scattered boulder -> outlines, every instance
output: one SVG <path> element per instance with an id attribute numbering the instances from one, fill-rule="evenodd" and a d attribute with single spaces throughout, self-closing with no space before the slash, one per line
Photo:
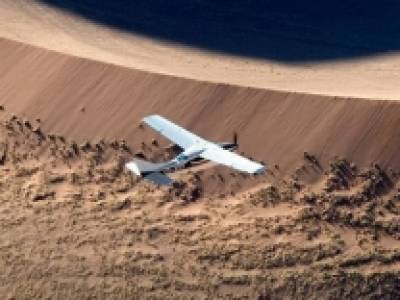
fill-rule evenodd
<path id="1" fill-rule="evenodd" d="M 118 201 L 113 205 L 112 210 L 113 211 L 119 211 L 130 208 L 132 205 L 132 199 L 129 197 L 126 198 Z"/>
<path id="2" fill-rule="evenodd" d="M 44 134 L 43 134 L 41 129 L 40 126 L 35 126 L 34 128 L 33 126 L 32 132 L 34 133 L 41 138 L 45 137 L 44 136 Z"/>
<path id="3" fill-rule="evenodd" d="M 151 144 L 154 146 L 159 146 L 159 144 L 157 140 L 156 139 L 152 139 Z"/>
<path id="4" fill-rule="evenodd" d="M 33 193 L 32 197 L 32 201 L 36 202 L 39 201 L 45 200 L 51 198 L 53 198 L 55 196 L 55 192 L 53 191 L 40 191 L 40 190 L 34 193 Z"/>
<path id="5" fill-rule="evenodd" d="M 80 149 L 84 151 L 90 150 L 92 147 L 89 141 L 85 141 L 80 145 Z"/>
<path id="6" fill-rule="evenodd" d="M 25 127 L 32 130 L 32 124 L 28 121 L 27 120 L 25 121 L 24 122 Z"/>

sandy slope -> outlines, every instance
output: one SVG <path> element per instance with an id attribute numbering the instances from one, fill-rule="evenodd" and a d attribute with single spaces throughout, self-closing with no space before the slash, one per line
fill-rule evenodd
<path id="1" fill-rule="evenodd" d="M 144 296 L 164 299 L 191 296 L 197 298 L 269 297 L 276 298 L 399 298 L 400 176 L 399 144 L 400 106 L 398 101 L 371 101 L 380 98 L 399 99 L 397 55 L 335 64 L 292 67 L 207 54 L 119 33 L 93 25 L 29 1 L 3 0 L 0 6 L 0 51 L 0 271 L 0 295 L 5 298 L 109 298 L 121 299 Z M 167 159 L 170 154 L 167 143 L 148 129 L 139 126 L 140 119 L 149 113 L 159 113 L 210 139 L 227 141 L 235 130 L 239 132 L 240 151 L 267 163 L 270 172 L 264 176 L 252 177 L 206 163 L 174 174 L 177 184 L 171 188 L 158 188 L 129 174 L 122 165 L 138 152 L 151 160 Z M 362 96 L 369 99 L 345 98 L 338 95 Z M 299 92 L 278 92 L 267 88 L 294 90 Z M 312 96 L 298 91 L 327 94 Z M 55 49 L 66 53 L 50 51 L 43 48 Z M 151 144 L 154 136 L 160 143 Z M 181 77 L 158 74 L 173 73 Z"/>
<path id="2" fill-rule="evenodd" d="M 187 127 L 208 139 L 219 140 L 230 140 L 233 130 L 238 131 L 242 151 L 271 165 L 278 164 L 283 169 L 295 169 L 303 158 L 304 151 L 315 154 L 324 163 L 336 155 L 345 157 L 361 165 L 379 163 L 386 167 L 399 168 L 400 162 L 397 153 L 400 138 L 398 134 L 400 107 L 397 102 L 381 101 L 368 101 L 325 96 L 309 96 L 296 93 L 276 92 L 268 90 L 202 82 L 149 73 L 60 54 L 14 42 L 0 39 L 0 56 L 7 58 L 0 61 L 0 102 L 8 112 L 25 116 L 32 121 L 40 117 L 46 130 L 77 140 L 124 139 L 136 148 L 144 138 L 149 139 L 152 132 L 138 127 L 139 121 L 148 114 L 159 113 Z"/>
<path id="3" fill-rule="evenodd" d="M 282 90 L 337 96 L 349 96 L 373 99 L 400 99 L 399 75 L 400 57 L 397 53 L 392 53 L 342 61 L 303 63 L 292 65 L 268 61 L 219 55 L 151 39 L 142 36 L 132 35 L 96 25 L 72 15 L 64 13 L 29 0 L 2 0 L 0 4 L 0 36 L 79 56 L 159 73 L 174 74 L 178 76 L 203 80 Z M 318 43 L 319 41 L 309 41 L 300 37 L 299 48 L 308 47 L 308 43 Z M 280 44 L 284 45 L 277 32 L 274 47 Z M 321 47 L 320 51 L 330 51 L 326 45 Z M 146 22 L 146 18 L 138 21 Z M 330 47 L 338 46 L 333 43 Z M 230 35 L 228 31 L 223 35 Z M 321 45 L 327 41 L 320 41 Z"/>

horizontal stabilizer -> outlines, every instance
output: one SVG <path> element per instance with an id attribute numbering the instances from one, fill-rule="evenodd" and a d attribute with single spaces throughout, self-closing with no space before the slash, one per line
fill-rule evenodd
<path id="1" fill-rule="evenodd" d="M 161 185 L 170 185 L 174 182 L 173 181 L 171 178 L 164 174 L 159 172 L 154 172 L 156 173 L 151 173 L 145 176 L 144 175 L 144 179 L 151 181 L 156 184 Z"/>
<path id="2" fill-rule="evenodd" d="M 148 173 L 157 172 L 167 165 L 167 163 L 154 163 L 139 159 L 134 159 L 134 160 L 127 163 L 126 166 L 128 169 L 134 173 L 139 176 L 141 175 L 145 175 Z"/>

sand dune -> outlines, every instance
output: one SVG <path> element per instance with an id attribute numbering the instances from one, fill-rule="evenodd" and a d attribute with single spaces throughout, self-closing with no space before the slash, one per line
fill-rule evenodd
<path id="1" fill-rule="evenodd" d="M 0 1 L 0 191 L 0 297 L 8 299 L 33 298 L 74 299 L 186 298 L 333 299 L 395 299 L 399 298 L 400 183 L 399 134 L 400 118 L 398 54 L 389 54 L 355 60 L 295 65 L 217 54 L 110 29 L 33 1 L 21 0 Z M 177 182 L 171 187 L 157 187 L 127 172 L 123 164 L 137 154 L 154 161 L 167 159 L 174 154 L 169 142 L 139 123 L 145 115 L 158 113 L 211 140 L 230 141 L 235 130 L 239 135 L 240 152 L 268 164 L 268 173 L 261 176 L 251 176 L 208 163 L 198 165 L 170 174 Z"/>
<path id="2" fill-rule="evenodd" d="M 7 112 L 27 117 L 31 120 L 42 119 L 44 128 L 48 131 L 81 141 L 85 139 L 125 139 L 132 147 L 137 147 L 143 139 L 149 139 L 154 134 L 149 130 L 143 130 L 138 127 L 139 121 L 148 114 L 161 114 L 205 137 L 216 141 L 230 140 L 233 131 L 238 131 L 242 151 L 271 165 L 278 164 L 284 170 L 293 170 L 303 158 L 304 151 L 314 154 L 324 163 L 335 156 L 345 157 L 360 165 L 378 163 L 386 167 L 398 168 L 400 164 L 397 154 L 400 138 L 398 134 L 400 107 L 397 102 L 383 101 L 370 101 L 335 97 L 310 95 L 204 82 L 156 74 L 65 55 L 6 40 L 0 39 L 0 56 L 8 58 L 0 62 L 0 99 Z"/>
<path id="3" fill-rule="evenodd" d="M 141 34 L 133 34 L 91 22 L 76 15 L 43 4 L 44 1 L 18 0 L 2 0 L 0 4 L 0 14 L 2 18 L 0 25 L 0 37 L 11 39 L 77 56 L 89 58 L 132 68 L 214 82 L 298 92 L 336 96 L 400 100 L 399 76 L 400 57 L 395 50 L 375 53 L 365 56 L 324 61 L 290 63 L 246 57 L 234 56 L 224 53 L 212 52 L 165 40 L 161 41 Z M 371 27 L 353 16 L 362 13 L 355 3 L 342 5 L 352 7 L 355 11 L 343 11 L 346 15 L 346 20 L 352 16 L 356 23 L 360 23 L 356 38 L 349 37 L 346 45 L 335 40 L 336 32 L 323 32 L 323 28 L 315 28 L 302 21 L 303 16 L 296 17 L 296 10 L 285 15 L 286 8 L 270 16 L 258 15 L 245 15 L 249 20 L 246 31 L 237 33 L 243 36 L 251 35 L 259 31 L 271 40 L 270 46 L 275 54 L 295 49 L 307 53 L 339 53 L 353 48 L 368 49 L 380 48 L 379 40 L 387 40 L 396 45 L 399 40 L 397 26 L 390 30 L 392 22 L 386 22 L 387 18 L 382 17 L 380 11 L 371 11 L 364 18 L 374 22 L 381 17 L 380 23 Z M 47 1 L 67 6 L 82 7 L 84 11 L 97 10 L 95 1 L 69 1 Z M 140 24 L 159 19 L 156 11 L 154 15 L 135 15 L 137 20 L 126 19 L 126 23 Z M 211 23 L 217 28 L 226 28 L 224 19 L 213 19 L 213 15 L 210 11 Z M 271 20 L 261 29 L 251 24 L 252 20 L 259 20 L 265 17 Z M 347 26 L 339 16 L 332 16 L 345 35 L 349 35 L 349 31 L 342 27 Z M 225 40 L 235 39 L 236 30 L 222 32 Z M 237 45 L 251 50 L 258 49 L 250 40 Z M 385 11 L 396 13 L 398 5 L 390 10 L 392 3 L 384 3 Z M 372 31 L 369 42 L 357 41 Z M 241 11 L 239 7 L 228 11 L 234 14 Z M 312 1 L 308 2 L 311 10 L 316 6 Z M 176 30 L 172 27 L 164 29 L 172 33 Z M 313 32 L 323 36 L 318 40 Z M 291 30 L 298 32 L 298 36 L 293 36 Z M 364 2 L 360 7 L 369 8 Z M 108 6 L 117 2 L 109 1 Z M 121 13 L 116 17 L 124 18 Z"/>

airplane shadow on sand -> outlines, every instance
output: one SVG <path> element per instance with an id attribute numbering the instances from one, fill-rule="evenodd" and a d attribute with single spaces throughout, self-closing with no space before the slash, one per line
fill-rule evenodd
<path id="1" fill-rule="evenodd" d="M 242 0 L 229 1 L 213 0 L 88 0 L 36 0 L 52 6 L 63 9 L 93 21 L 129 32 L 185 45 L 233 55 L 266 59 L 292 64 L 354 58 L 392 52 L 400 49 L 400 1 L 394 0 L 373 1 L 369 0 L 326 1 L 304 0 L 264 0 L 260 1 Z"/>

